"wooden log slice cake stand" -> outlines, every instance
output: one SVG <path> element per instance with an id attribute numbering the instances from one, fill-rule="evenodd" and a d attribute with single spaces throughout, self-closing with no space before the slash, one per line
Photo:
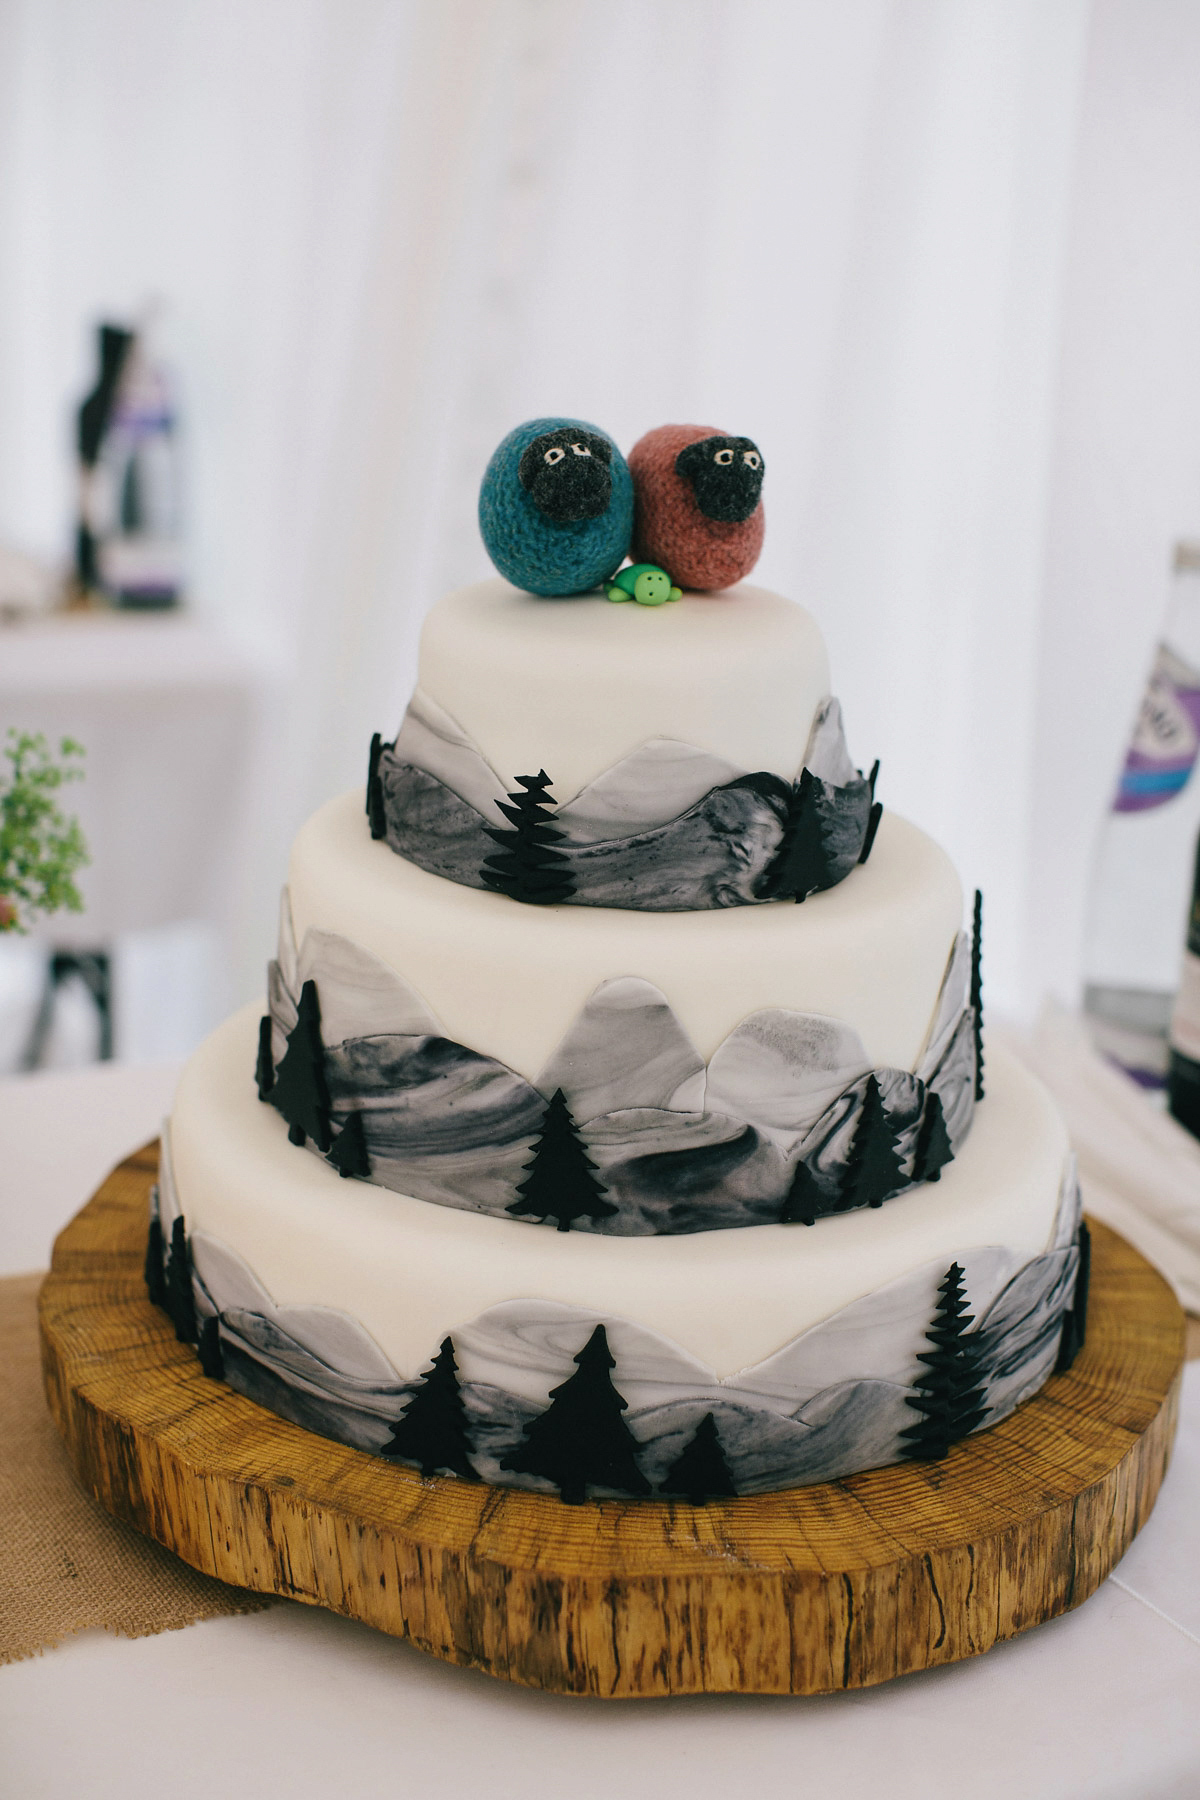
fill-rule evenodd
<path id="1" fill-rule="evenodd" d="M 230 1583 L 327 1607 L 403 1638 L 443 1659 L 551 1692 L 624 1698 L 710 1692 L 811 1694 L 863 1686 L 970 1656 L 1081 1603 L 1101 1584 L 1149 1515 L 1167 1466 L 1175 1429 L 1184 1337 L 1183 1316 L 1165 1282 L 1124 1240 L 1095 1224 L 1087 1343 L 1073 1367 L 1002 1423 L 959 1443 L 942 1463 L 897 1465 L 830 1483 L 698 1507 L 659 1500 L 568 1505 L 539 1494 L 432 1477 L 309 1434 L 210 1379 L 145 1294 L 142 1272 L 149 1191 L 157 1170 L 153 1144 L 121 1164 L 59 1238 L 40 1302 L 47 1398 L 82 1482 L 107 1508 L 199 1569 Z"/>

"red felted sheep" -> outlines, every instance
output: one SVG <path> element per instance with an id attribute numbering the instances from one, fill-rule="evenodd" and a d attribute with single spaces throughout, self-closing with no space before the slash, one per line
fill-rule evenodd
<path id="1" fill-rule="evenodd" d="M 646 433 L 631 450 L 628 463 L 634 486 L 633 560 L 661 565 L 681 588 L 708 591 L 729 587 L 750 573 L 760 554 L 765 529 L 761 493 L 764 469 L 762 455 L 750 438 L 727 435 L 708 427 L 668 424 Z"/>

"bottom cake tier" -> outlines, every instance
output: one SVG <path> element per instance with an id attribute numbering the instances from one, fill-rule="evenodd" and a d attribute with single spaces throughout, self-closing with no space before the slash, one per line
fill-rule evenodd
<path id="1" fill-rule="evenodd" d="M 197 1344 L 205 1370 L 285 1417 L 328 1437 L 435 1472 L 560 1492 L 568 1500 L 611 1494 L 747 1494 L 821 1481 L 899 1460 L 941 1456 L 954 1441 L 1003 1417 L 1069 1361 L 1083 1340 L 1088 1244 L 1063 1124 L 1041 1086 L 1000 1050 L 988 1055 L 988 1092 L 963 1151 L 941 1177 L 884 1205 L 817 1221 L 651 1238 L 603 1238 L 440 1207 L 352 1179 L 289 1146 L 285 1121 L 258 1100 L 251 1078 L 259 1009 L 246 1009 L 222 1026 L 187 1065 L 168 1129 L 146 1270 L 152 1295 L 170 1309 L 180 1336 Z"/>

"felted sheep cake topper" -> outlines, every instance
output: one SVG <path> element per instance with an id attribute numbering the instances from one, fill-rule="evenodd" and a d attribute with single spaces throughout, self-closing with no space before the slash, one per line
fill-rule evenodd
<path id="1" fill-rule="evenodd" d="M 761 496 L 765 464 L 756 444 L 747 437 L 729 435 L 708 426 L 664 425 L 645 434 L 630 452 L 629 465 L 634 487 L 633 560 L 669 569 L 673 581 L 686 589 L 711 592 L 731 586 L 751 572 L 761 552 L 764 533 L 764 512 Z"/>
<path id="2" fill-rule="evenodd" d="M 627 556 L 632 535 L 633 487 L 629 468 L 614 442 L 595 426 L 568 418 L 539 418 L 518 426 L 505 437 L 488 462 L 479 497 L 479 522 L 486 549 L 500 574 L 520 589 L 543 596 L 566 596 L 587 592 L 607 582 Z"/>

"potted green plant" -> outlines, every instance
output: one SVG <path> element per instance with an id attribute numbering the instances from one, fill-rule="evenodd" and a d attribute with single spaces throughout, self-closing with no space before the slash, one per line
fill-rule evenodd
<path id="1" fill-rule="evenodd" d="M 26 930 L 33 917 L 62 910 L 81 912 L 84 906 L 73 877 L 90 860 L 78 820 L 64 814 L 57 801 L 58 789 L 83 776 L 78 761 L 84 754 L 81 744 L 63 737 L 56 755 L 42 734 L 9 729 L 0 764 L 0 932 Z"/>

